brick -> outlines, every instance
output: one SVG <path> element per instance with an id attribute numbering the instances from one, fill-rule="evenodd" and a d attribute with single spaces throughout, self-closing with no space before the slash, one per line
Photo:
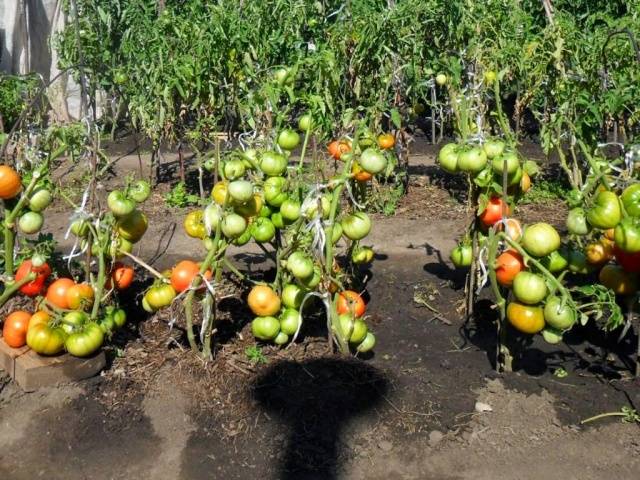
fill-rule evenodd
<path id="1" fill-rule="evenodd" d="M 84 358 L 78 358 L 67 354 L 49 357 L 41 356 L 30 350 L 28 352 L 18 357 L 15 362 L 15 370 L 14 380 L 24 391 L 33 391 L 39 388 L 77 381 L 94 376 L 106 366 L 106 357 L 102 350 L 90 357 Z"/>
<path id="2" fill-rule="evenodd" d="M 20 348 L 13 348 L 7 345 L 2 337 L 0 337 L 0 368 L 4 370 L 13 378 L 15 374 L 15 360 L 29 350 L 29 347 L 25 346 Z"/>

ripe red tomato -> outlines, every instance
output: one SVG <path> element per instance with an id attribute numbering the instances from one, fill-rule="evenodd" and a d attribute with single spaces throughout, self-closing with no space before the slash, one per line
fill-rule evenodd
<path id="1" fill-rule="evenodd" d="M 194 279 L 198 274 L 200 270 L 200 265 L 190 260 L 183 260 L 174 267 L 171 272 L 170 281 L 175 291 L 179 293 L 189 288 Z M 207 270 L 204 275 L 205 279 L 209 280 L 211 277 L 211 271 Z"/>
<path id="2" fill-rule="evenodd" d="M 354 291 L 348 290 L 339 293 L 337 303 L 337 310 L 338 314 L 352 313 L 357 318 L 364 315 L 366 308 L 365 303 L 360 294 Z"/>
<path id="3" fill-rule="evenodd" d="M 13 348 L 20 348 L 26 344 L 26 339 L 27 331 L 31 314 L 25 311 L 19 310 L 9 314 L 5 319 L 3 330 L 3 337 L 6 344 Z"/>
<path id="4" fill-rule="evenodd" d="M 120 290 L 124 290 L 128 288 L 132 284 L 134 277 L 134 271 L 133 267 L 117 262 L 114 266 L 111 276 L 111 280 L 116 289 Z"/>
<path id="5" fill-rule="evenodd" d="M 67 296 L 68 291 L 75 283 L 72 279 L 66 278 L 60 278 L 53 282 L 48 288 L 46 294 L 46 300 L 54 306 L 63 309 L 68 309 L 69 307 Z"/>
<path id="6" fill-rule="evenodd" d="M 502 219 L 503 204 L 502 197 L 491 197 L 484 211 L 479 215 L 480 219 L 484 226 L 490 227 Z M 510 208 L 508 204 L 506 206 L 506 214 L 509 215 L 510 213 Z"/>
<path id="7" fill-rule="evenodd" d="M 32 272 L 36 273 L 36 278 L 32 281 L 23 285 L 19 290 L 22 293 L 28 296 L 33 297 L 39 295 L 43 291 L 45 282 L 51 273 L 51 269 L 47 263 L 45 263 L 38 267 L 34 267 L 31 260 L 24 260 L 16 272 L 15 279 L 16 281 L 20 281 L 30 273 Z"/>

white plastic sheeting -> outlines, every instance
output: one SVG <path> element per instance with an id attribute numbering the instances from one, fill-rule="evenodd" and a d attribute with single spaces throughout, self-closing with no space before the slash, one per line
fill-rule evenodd
<path id="1" fill-rule="evenodd" d="M 57 32 L 63 29 L 67 20 L 62 10 L 62 0 L 0 0 L 0 71 L 15 74 L 24 74 L 30 72 L 38 72 L 46 82 L 59 73 L 57 66 L 57 55 L 52 45 L 52 40 Z M 77 117 L 79 98 L 78 88 L 64 76 L 51 87 L 47 93 L 54 115 L 64 121 L 70 118 L 69 112 Z"/>

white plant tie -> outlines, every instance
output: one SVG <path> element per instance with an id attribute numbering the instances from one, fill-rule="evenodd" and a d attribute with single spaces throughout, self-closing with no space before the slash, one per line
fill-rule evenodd
<path id="1" fill-rule="evenodd" d="M 481 272 L 481 273 L 476 291 L 476 295 L 479 295 L 480 291 L 484 288 L 488 280 L 488 270 L 485 263 L 484 257 L 487 252 L 486 246 L 481 248 L 478 254 L 478 262 Z"/>
<path id="2" fill-rule="evenodd" d="M 303 321 L 302 313 L 305 305 L 308 300 L 312 297 L 316 297 L 322 300 L 326 310 L 327 318 L 330 318 L 330 312 L 331 308 L 329 302 L 329 296 L 328 292 L 322 293 L 312 291 L 306 294 L 303 299 L 300 306 L 299 311 L 299 319 L 297 328 L 291 341 L 287 347 L 288 348 L 294 343 L 298 336 L 302 326 L 302 319 Z M 331 331 L 327 332 L 331 335 Z"/>
<path id="3" fill-rule="evenodd" d="M 350 182 L 345 182 L 347 193 L 354 206 L 355 206 L 359 209 L 364 210 L 367 206 L 363 205 L 356 201 L 352 191 Z"/>

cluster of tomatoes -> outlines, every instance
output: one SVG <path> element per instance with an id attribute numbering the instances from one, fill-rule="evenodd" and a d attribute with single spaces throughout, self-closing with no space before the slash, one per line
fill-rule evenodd
<path id="1" fill-rule="evenodd" d="M 477 186 L 483 188 L 495 183 L 502 185 L 504 170 L 507 174 L 507 187 L 513 191 L 518 190 L 523 193 L 529 190 L 531 181 L 526 162 L 522 162 L 517 152 L 507 147 L 503 140 L 491 138 L 487 138 L 482 145 L 449 143 L 440 149 L 438 156 L 438 164 L 446 171 L 450 173 L 465 173 L 470 175 Z"/>
<path id="2" fill-rule="evenodd" d="M 281 345 L 290 341 L 299 329 L 302 321 L 300 310 L 304 298 L 311 293 L 336 292 L 341 289 L 341 282 L 328 278 L 323 270 L 322 255 L 314 236 L 320 235 L 325 242 L 336 245 L 342 237 L 349 246 L 349 261 L 355 264 L 370 263 L 375 253 L 371 248 L 359 244 L 370 232 L 372 224 L 370 217 L 363 211 L 339 212 L 341 201 L 336 196 L 336 187 L 347 182 L 366 182 L 387 169 L 388 163 L 385 151 L 393 148 L 396 139 L 389 133 L 376 137 L 367 132 L 360 138 L 355 148 L 348 138 L 330 142 L 328 149 L 332 158 L 343 161 L 348 175 L 335 175 L 320 190 L 302 177 L 301 170 L 290 165 L 291 153 L 301 144 L 301 134 L 291 128 L 285 128 L 277 134 L 272 148 L 233 150 L 218 162 L 210 158 L 204 166 L 209 171 L 217 170 L 220 180 L 213 187 L 209 204 L 188 214 L 184 221 L 185 232 L 191 237 L 201 239 L 208 250 L 224 248 L 230 244 L 241 246 L 253 240 L 265 248 L 271 245 L 281 273 L 273 286 L 258 285 L 249 292 L 248 303 L 256 317 L 252 323 L 252 330 L 256 338 Z M 151 311 L 169 305 L 179 293 L 189 288 L 203 269 L 193 261 L 182 261 L 144 294 L 143 307 Z M 348 341 L 361 351 L 372 349 L 376 338 L 369 332 L 363 319 L 364 303 L 359 295 L 347 290 L 338 299 L 355 299 L 359 307 L 351 314 L 341 305 L 347 301 L 339 300 L 338 310 Z M 312 129 L 312 117 L 305 115 L 299 119 L 298 130 L 307 135 Z M 334 272 L 338 277 L 342 272 L 335 263 Z M 212 274 L 205 272 L 204 279 Z"/>
<path id="3" fill-rule="evenodd" d="M 576 244 L 584 244 L 583 248 L 577 247 L 568 252 L 576 265 L 575 272 L 585 274 L 598 272 L 599 282 L 619 295 L 634 295 L 639 287 L 637 275 L 640 271 L 640 183 L 635 183 L 625 188 L 619 195 L 600 186 L 586 208 L 578 207 L 571 209 L 567 217 L 566 224 L 568 231 L 576 240 Z"/>
<path id="4" fill-rule="evenodd" d="M 29 192 L 28 197 L 24 198 L 19 205 L 19 211 L 14 212 L 18 217 L 17 226 L 20 232 L 28 235 L 38 233 L 44 224 L 44 218 L 42 213 L 51 203 L 53 198 L 49 189 L 43 185 L 35 188 Z M 6 165 L 0 165 L 0 197 L 8 207 L 14 207 L 13 203 L 23 188 L 20 175 L 11 167 Z"/>
<path id="5" fill-rule="evenodd" d="M 102 346 L 105 338 L 126 323 L 126 314 L 124 310 L 108 305 L 99 320 L 92 320 L 88 312 L 94 305 L 95 297 L 94 287 L 87 283 L 78 283 L 70 278 L 58 278 L 47 287 L 46 283 L 51 274 L 51 268 L 38 254 L 30 259 L 23 261 L 16 272 L 16 282 L 30 275 L 35 275 L 35 279 L 25 284 L 18 290 L 24 295 L 36 298 L 34 313 L 21 310 L 11 312 L 5 319 L 3 327 L 3 339 L 10 347 L 17 348 L 27 345 L 38 354 L 53 355 L 66 351 L 74 356 L 85 357 L 94 353 Z M 116 263 L 111 271 L 108 283 L 118 290 L 124 290 L 132 284 L 134 272 L 132 267 Z"/>

